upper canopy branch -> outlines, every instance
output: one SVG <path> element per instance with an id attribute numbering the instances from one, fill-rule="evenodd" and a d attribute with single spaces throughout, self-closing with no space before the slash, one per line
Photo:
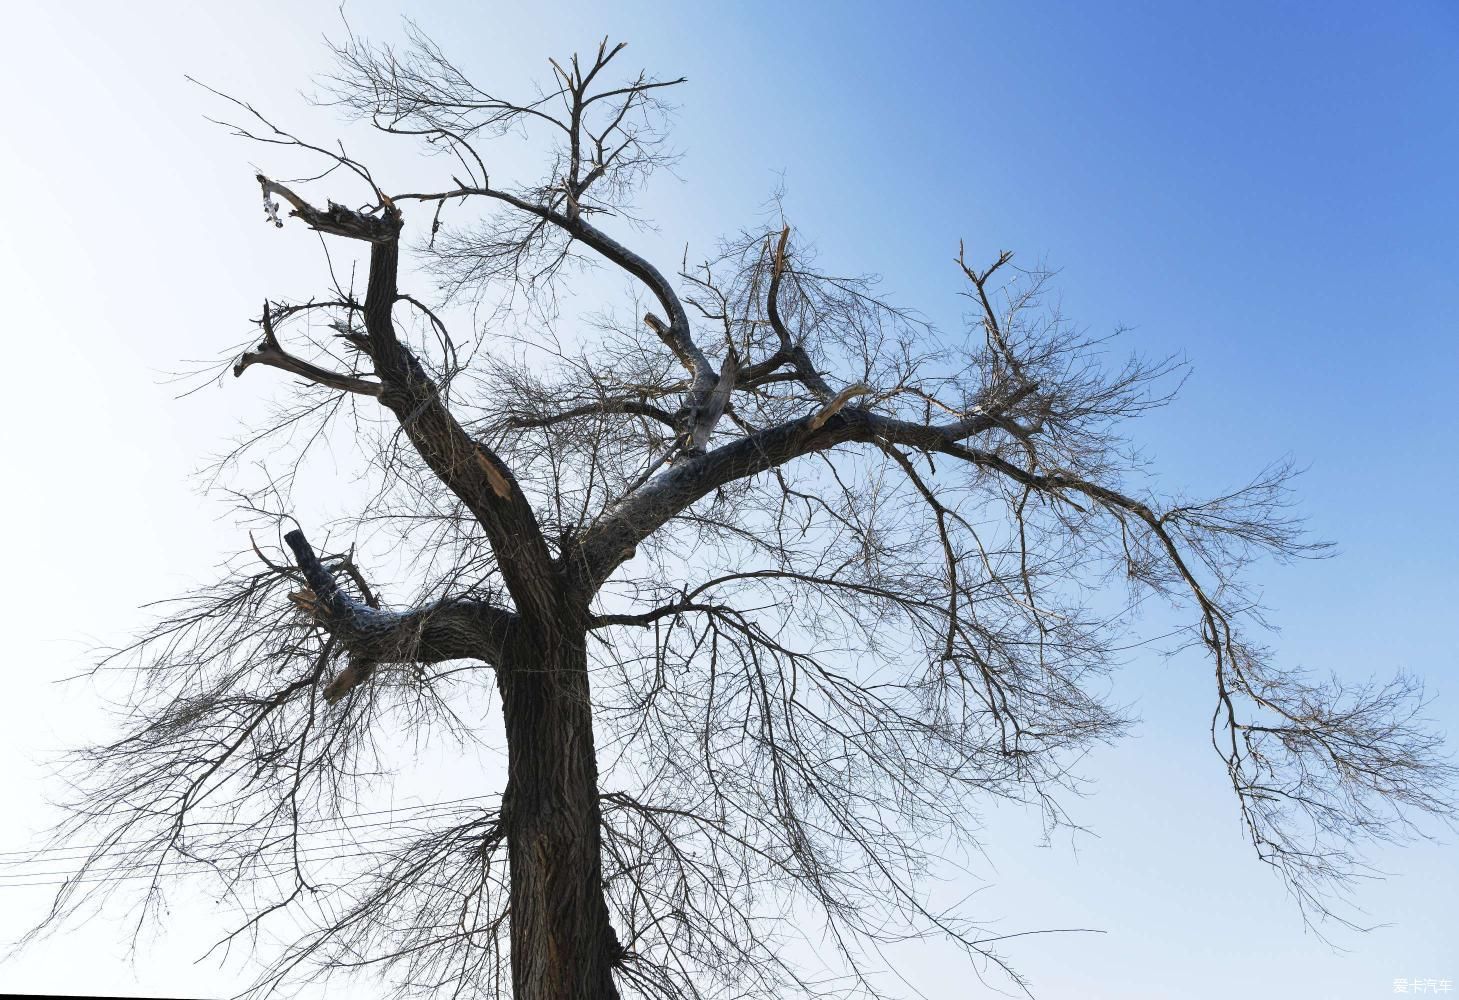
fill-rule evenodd
<path id="1" fill-rule="evenodd" d="M 964 457 L 957 442 L 1000 425 L 1000 415 L 1036 389 L 1028 385 L 986 413 L 947 424 L 920 424 L 837 404 L 836 399 L 815 413 L 750 434 L 702 455 L 682 461 L 654 477 L 595 524 L 583 536 L 580 545 L 581 571 L 594 589 L 654 531 L 704 497 L 728 483 L 780 466 L 794 459 L 846 443 L 883 441 Z M 850 397 L 849 392 L 839 400 L 843 405 Z"/>
<path id="2" fill-rule="evenodd" d="M 696 381 L 715 379 L 715 374 L 708 360 L 692 338 L 687 314 L 677 292 L 661 271 L 646 259 L 582 218 L 574 218 L 557 210 L 549 204 L 540 203 L 502 189 L 485 186 L 463 186 L 449 191 L 430 193 L 413 192 L 395 195 L 392 200 L 397 203 L 410 200 L 432 202 L 477 196 L 494 200 L 549 223 L 590 248 L 643 283 L 659 302 L 670 318 L 667 324 L 651 315 L 645 321 L 670 347 Z"/>
<path id="3" fill-rule="evenodd" d="M 438 386 L 396 332 L 392 309 L 401 298 L 397 283 L 401 214 L 391 199 L 382 194 L 383 216 L 351 210 L 332 203 L 328 213 L 317 213 L 305 200 L 260 176 L 266 191 L 277 190 L 296 205 L 294 213 L 318 229 L 371 244 L 367 292 L 361 311 L 366 335 L 359 343 L 372 360 L 380 387 L 374 395 L 395 414 L 415 449 L 445 485 L 460 498 L 482 526 L 502 568 L 503 577 L 519 611 L 538 616 L 553 616 L 560 612 L 553 560 L 531 504 L 505 462 L 488 446 L 472 438 L 450 412 Z"/>
<path id="4" fill-rule="evenodd" d="M 284 185 L 259 174 L 255 177 L 261 185 L 267 214 L 277 227 L 283 226 L 277 215 L 277 203 L 272 201 L 273 194 L 281 195 L 292 207 L 289 215 L 298 217 L 315 230 L 352 239 L 374 243 L 393 242 L 398 236 L 402 218 L 388 197 L 381 195 L 381 211 L 377 214 L 373 212 L 354 210 L 330 201 L 326 210 L 320 211 Z"/>
<path id="5" fill-rule="evenodd" d="M 505 426 L 516 428 L 546 427 L 587 416 L 614 414 L 621 414 L 639 417 L 655 421 L 671 429 L 676 428 L 677 424 L 673 414 L 661 408 L 637 399 L 608 399 L 599 402 L 587 403 L 550 413 L 541 414 L 529 413 L 517 413 L 505 418 Z"/>
<path id="6" fill-rule="evenodd" d="M 837 394 L 815 368 L 804 348 L 792 335 L 781 316 L 780 307 L 780 289 L 786 269 L 786 251 L 791 228 L 787 225 L 782 228 L 775 248 L 766 305 L 768 320 L 779 341 L 779 351 L 763 365 L 770 370 L 788 361 L 793 366 L 801 381 L 814 395 L 828 402 Z"/>
<path id="7" fill-rule="evenodd" d="M 240 377 L 247 368 L 255 364 L 261 364 L 291 372 L 309 381 L 332 389 L 370 396 L 379 396 L 382 387 L 378 382 L 328 370 L 291 354 L 284 350 L 276 335 L 270 303 L 265 300 L 261 324 L 265 338 L 255 349 L 240 356 L 233 369 L 234 377 Z"/>
<path id="8" fill-rule="evenodd" d="M 414 193 L 395 196 L 395 201 L 411 200 L 438 201 L 457 197 L 480 196 L 499 201 L 553 225 L 644 283 L 670 317 L 667 323 L 650 312 L 643 320 L 676 357 L 691 376 L 691 387 L 685 398 L 683 440 L 690 452 L 702 451 L 728 403 L 728 398 L 738 378 L 738 359 L 731 353 L 717 371 L 692 335 L 686 310 L 674 286 L 656 266 L 577 214 L 560 212 L 547 204 L 536 203 L 513 193 L 487 187 L 462 188 L 437 194 Z"/>

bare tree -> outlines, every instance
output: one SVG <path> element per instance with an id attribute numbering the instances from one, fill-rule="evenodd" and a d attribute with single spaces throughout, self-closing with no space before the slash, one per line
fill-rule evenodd
<path id="1" fill-rule="evenodd" d="M 1252 843 L 1310 915 L 1324 915 L 1362 865 L 1362 844 L 1405 837 L 1419 814 L 1452 817 L 1451 766 L 1419 717 L 1421 690 L 1409 678 L 1361 688 L 1279 669 L 1248 636 L 1262 621 L 1241 573 L 1256 559 L 1316 555 L 1289 508 L 1287 464 L 1211 500 L 1162 496 L 1123 435 L 1124 422 L 1166 402 L 1180 366 L 1167 361 L 1109 364 L 1107 339 L 1084 336 L 1045 302 L 1046 273 L 1017 269 L 1009 252 L 977 265 L 959 251 L 951 271 L 970 302 L 969 325 L 951 337 L 881 296 L 870 279 L 826 273 L 783 221 L 733 236 L 671 276 L 631 248 L 632 199 L 649 173 L 669 161 L 662 94 L 678 80 L 616 75 L 622 44 L 551 64 L 551 82 L 528 100 L 480 89 L 420 33 L 397 50 L 346 37 L 324 97 L 352 119 L 425 143 L 435 186 L 391 191 L 342 146 L 311 145 L 230 97 L 238 134 L 321 160 L 324 174 L 301 182 L 258 176 L 270 222 L 315 229 L 329 253 L 368 252 L 362 294 L 344 277 L 317 299 L 263 302 L 259 343 L 235 359 L 234 374 L 272 367 L 291 377 L 276 420 L 250 437 L 220 470 L 267 442 L 268 480 L 234 490 L 247 524 L 273 526 L 282 544 L 251 543 L 217 585 L 190 596 L 107 664 L 140 671 L 123 736 L 85 752 L 68 835 L 99 838 L 59 894 L 53 919 L 140 874 L 152 903 L 168 875 L 209 869 L 249 908 L 238 934 L 290 933 L 258 987 L 343 968 L 382 968 L 399 992 L 551 998 L 878 995 L 876 947 L 909 936 L 940 935 L 1022 984 L 969 913 L 933 906 L 924 880 L 949 843 L 973 843 L 972 804 L 990 797 L 1037 803 L 1056 825 L 1080 754 L 1121 734 L 1129 721 L 1097 693 L 1142 599 L 1164 595 L 1186 607 L 1214 672 L 1212 733 Z M 384 768 L 379 741 L 404 731 L 479 736 L 460 704 L 495 686 L 510 774 L 500 795 L 453 806 L 360 846 L 353 866 L 305 849 L 311 823 L 343 828 L 359 795 Z M 346 443 L 362 456 L 374 498 L 331 532 L 349 551 L 320 552 L 288 514 L 291 479 L 321 442 Z M 565 332 L 550 304 L 582 262 L 620 268 L 653 303 L 638 319 Z M 497 290 L 538 308 L 493 316 L 472 350 L 446 330 L 447 302 Z M 548 152 L 539 179 L 512 185 L 490 171 L 495 140 L 520 134 Z M 821 979 L 797 965 L 787 941 L 813 927 L 845 979 Z M 387 606 L 366 564 L 386 539 L 413 593 Z M 438 286 L 434 305 L 401 289 L 403 246 Z M 364 203 L 318 202 L 315 188 Z"/>

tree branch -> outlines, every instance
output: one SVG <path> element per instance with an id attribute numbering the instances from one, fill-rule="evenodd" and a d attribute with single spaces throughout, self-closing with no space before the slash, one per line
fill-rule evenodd
<path id="1" fill-rule="evenodd" d="M 377 397 L 397 416 L 406 435 L 435 474 L 464 503 L 484 529 L 501 566 L 507 587 L 521 612 L 549 618 L 561 612 L 553 560 L 531 505 L 507 466 L 489 447 L 471 438 L 447 408 L 437 385 L 395 333 L 392 311 L 400 297 L 397 286 L 399 239 L 402 217 L 393 200 L 382 194 L 380 215 L 359 212 L 331 203 L 328 213 L 320 213 L 293 192 L 258 175 L 266 194 L 274 190 L 290 200 L 295 214 L 319 230 L 371 243 L 367 293 L 362 310 L 369 353 L 382 386 Z"/>
<path id="2" fill-rule="evenodd" d="M 380 383 L 328 370 L 290 354 L 282 348 L 275 334 L 270 304 L 265 300 L 262 321 L 264 339 L 255 349 L 240 356 L 233 369 L 234 377 L 240 377 L 247 368 L 255 364 L 261 364 L 293 373 L 311 382 L 333 389 L 364 395 L 378 397 L 381 391 Z"/>
<path id="3" fill-rule="evenodd" d="M 285 185 L 259 174 L 255 177 L 261 185 L 267 214 L 277 227 L 283 227 L 277 215 L 277 204 L 272 201 L 272 195 L 277 194 L 284 198 L 292 207 L 290 215 L 301 219 L 312 228 L 322 232 L 373 243 L 391 242 L 396 239 L 399 229 L 399 216 L 390 201 L 382 195 L 382 214 L 366 214 L 329 201 L 325 211 L 315 208 Z"/>
<path id="4" fill-rule="evenodd" d="M 289 594 L 291 600 L 339 641 L 350 657 L 351 663 L 325 690 L 326 699 L 333 704 L 369 675 L 377 663 L 409 663 L 428 664 L 457 659 L 479 659 L 496 664 L 518 616 L 482 601 L 446 600 L 427 607 L 404 612 L 381 611 L 355 599 L 340 587 L 333 574 L 319 559 L 301 530 L 292 530 L 284 537 L 310 589 Z"/>
<path id="5" fill-rule="evenodd" d="M 654 477 L 584 534 L 579 549 L 580 568 L 595 587 L 651 533 L 703 497 L 730 482 L 752 476 L 797 458 L 850 442 L 874 443 L 883 441 L 966 458 L 972 453 L 958 447 L 958 441 L 1001 425 L 1001 415 L 1036 389 L 1026 385 L 990 411 L 947 424 L 921 424 L 880 415 L 864 409 L 847 409 L 833 396 L 826 407 L 808 416 L 773 426 L 682 462 Z"/>
<path id="6" fill-rule="evenodd" d="M 600 402 L 589 403 L 552 413 L 539 415 L 527 414 L 513 414 L 504 421 L 505 426 L 515 428 L 541 428 L 589 416 L 622 414 L 652 419 L 672 429 L 677 429 L 677 424 L 672 414 L 661 408 L 637 400 L 611 399 Z"/>

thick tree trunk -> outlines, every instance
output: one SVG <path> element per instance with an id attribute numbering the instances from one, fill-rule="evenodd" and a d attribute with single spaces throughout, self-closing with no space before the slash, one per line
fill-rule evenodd
<path id="1" fill-rule="evenodd" d="M 509 660 L 498 673 L 509 749 L 509 775 L 504 806 L 510 869 L 510 933 L 514 1000 L 601 1000 L 618 996 L 610 971 L 622 952 L 611 926 L 602 886 L 600 854 L 600 817 L 584 629 L 575 626 L 566 628 L 523 628 Z"/>

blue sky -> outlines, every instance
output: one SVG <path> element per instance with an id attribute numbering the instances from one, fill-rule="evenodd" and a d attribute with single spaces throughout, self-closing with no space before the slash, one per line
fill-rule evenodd
<path id="1" fill-rule="evenodd" d="M 1337 560 L 1259 571 L 1285 661 L 1361 678 L 1407 668 L 1429 679 L 1438 723 L 1459 734 L 1459 672 L 1454 385 L 1459 349 L 1453 305 L 1459 263 L 1459 4 L 769 4 L 699 5 L 437 3 L 417 4 L 411 13 L 480 79 L 509 84 L 544 75 L 546 59 L 610 36 L 631 42 L 625 59 L 690 81 L 678 93 L 679 176 L 658 178 L 641 202 L 660 228 L 641 243 L 670 262 L 757 218 L 783 183 L 787 217 L 834 268 L 881 273 L 889 293 L 948 327 L 959 319 L 956 241 L 987 257 L 1004 248 L 1057 267 L 1064 311 L 1093 332 L 1127 324 L 1132 348 L 1187 357 L 1194 369 L 1179 402 L 1130 428 L 1171 487 L 1218 491 L 1288 453 L 1309 470 L 1299 485 L 1315 534 L 1339 543 Z M 198 502 L 186 478 L 259 401 L 247 379 L 177 402 L 161 374 L 242 341 L 261 296 L 316 287 L 316 261 L 262 224 L 250 165 L 267 159 L 201 120 L 218 109 L 181 78 L 188 72 L 324 135 L 331 118 L 301 105 L 296 92 L 326 63 L 320 37 L 339 23 L 331 2 L 248 5 L 26 3 L 6 17 L 12 48 L 0 78 L 12 98 L 0 168 L 9 207 L 0 252 L 9 300 L 12 414 L 0 434 L 25 487 L 0 496 L 13 533 L 4 605 L 21 629 L 0 733 L 5 801 L 22 804 L 0 822 L 7 850 L 44 819 L 41 758 L 51 749 L 97 736 L 100 718 L 82 694 L 50 683 L 75 671 L 89 642 L 114 638 L 140 621 L 136 606 L 202 577 L 238 540 L 222 506 Z M 1134 656 L 1115 687 L 1144 720 L 1134 739 L 1087 762 L 1095 793 L 1074 811 L 1098 836 L 1040 846 L 1031 816 L 991 814 L 980 906 L 1008 927 L 1098 927 L 1104 935 L 1031 937 L 1009 953 L 1046 998 L 1288 996 L 1352 1000 L 1391 995 L 1395 977 L 1459 979 L 1459 854 L 1451 843 L 1380 854 L 1391 879 L 1362 887 L 1358 900 L 1383 930 L 1318 942 L 1245 844 L 1205 731 L 1211 691 L 1207 665 L 1194 653 Z M 217 920 L 202 898 L 179 905 L 180 925 L 127 962 L 119 917 L 0 964 L 0 989 L 223 996 L 244 982 L 236 965 L 192 964 Z M 981 995 L 949 952 L 930 946 L 905 952 L 907 977 L 934 998 Z M 399 33 L 399 7 L 349 2 L 355 29 L 384 38 Z M 45 900 L 0 887 L 7 936 Z M 420 165 L 396 148 L 380 161 L 403 187 Z M 88 607 L 81 620 L 54 596 L 77 593 L 80 578 Z"/>

